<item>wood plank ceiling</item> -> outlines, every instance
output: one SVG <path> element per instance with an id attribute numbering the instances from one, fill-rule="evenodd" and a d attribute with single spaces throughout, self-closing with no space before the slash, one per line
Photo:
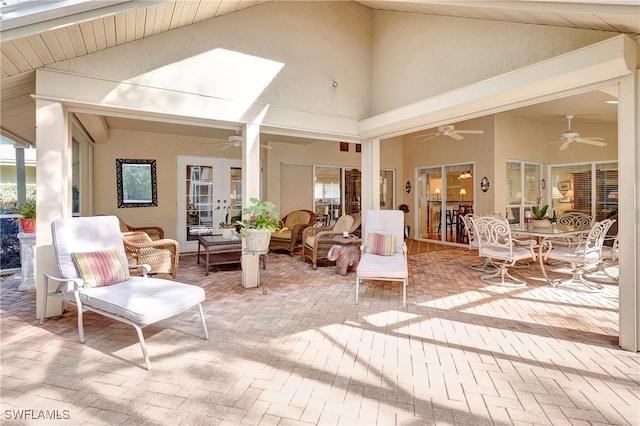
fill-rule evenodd
<path id="1" fill-rule="evenodd" d="M 0 30 L 0 63 L 1 89 L 0 128 L 17 139 L 35 145 L 35 103 L 30 96 L 35 90 L 35 70 L 57 62 L 79 57 L 173 29 L 259 5 L 274 0 L 205 0 L 195 1 L 173 0 L 158 0 L 151 2 L 113 2 L 107 7 L 19 27 Z M 589 2 L 486 1 L 469 2 L 361 0 L 360 4 L 375 9 L 536 24 L 609 31 L 628 34 L 638 40 L 640 32 L 640 6 L 634 0 L 595 3 Z"/>

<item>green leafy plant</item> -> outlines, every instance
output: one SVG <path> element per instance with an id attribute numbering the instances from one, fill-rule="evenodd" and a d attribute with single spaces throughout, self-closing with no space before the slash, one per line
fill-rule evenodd
<path id="1" fill-rule="evenodd" d="M 236 224 L 231 222 L 229 212 L 227 212 L 226 216 L 225 214 L 225 219 L 219 223 L 219 226 L 225 228 L 235 227 L 236 225 Z"/>
<path id="2" fill-rule="evenodd" d="M 15 207 L 12 208 L 13 213 L 21 215 L 25 219 L 32 219 L 36 218 L 36 204 L 34 200 L 30 200 L 22 203 L 18 203 Z"/>
<path id="3" fill-rule="evenodd" d="M 536 206 L 532 206 L 531 210 L 538 220 L 539 219 L 544 219 L 549 205 L 545 205 L 541 207 Z"/>
<path id="4" fill-rule="evenodd" d="M 241 226 L 240 235 L 244 237 L 247 235 L 247 230 L 252 229 L 274 231 L 278 229 L 280 221 L 279 214 L 274 203 L 269 201 L 261 201 L 254 197 L 249 199 L 253 205 L 243 209 L 242 211 L 244 218 L 242 221 L 238 221 L 237 224 Z"/>

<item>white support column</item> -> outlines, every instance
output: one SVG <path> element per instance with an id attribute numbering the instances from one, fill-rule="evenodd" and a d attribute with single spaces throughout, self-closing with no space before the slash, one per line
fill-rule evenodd
<path id="1" fill-rule="evenodd" d="M 17 147 L 16 145 L 15 149 L 16 171 L 17 200 L 18 203 L 22 203 L 26 201 L 27 198 L 26 193 L 25 161 L 24 147 Z"/>
<path id="2" fill-rule="evenodd" d="M 622 349 L 637 352 L 640 348 L 640 262 L 638 258 L 640 254 L 640 189 L 640 125 L 637 120 L 640 109 L 640 72 L 636 71 L 634 75 L 626 76 L 620 79 L 618 113 L 618 149 L 619 181 L 624 183 L 619 186 L 619 219 L 622 225 L 621 229 L 633 231 L 620 233 L 619 286 L 619 344 Z"/>
<path id="3" fill-rule="evenodd" d="M 243 130 L 243 147 L 242 168 L 243 174 L 242 181 L 243 209 L 250 205 L 250 199 L 254 197 L 261 200 L 261 171 L 260 126 L 256 124 L 245 124 Z M 259 255 L 243 254 L 242 260 L 243 276 L 243 287 L 250 288 L 258 287 L 259 283 Z M 243 239 L 243 251 L 246 250 L 246 243 Z"/>
<path id="4" fill-rule="evenodd" d="M 36 279 L 36 318 L 40 317 L 45 294 L 43 272 L 59 275 L 54 258 L 51 233 L 51 224 L 53 220 L 62 217 L 70 217 L 72 213 L 72 145 L 71 130 L 66 109 L 61 103 L 36 98 L 36 140 L 37 146 L 36 169 L 36 182 L 38 190 L 36 201 L 37 216 L 36 231 L 36 247 L 37 259 L 35 275 Z M 47 304 L 46 316 L 53 316 L 62 314 L 62 305 L 58 299 L 50 299 Z"/>
<path id="5" fill-rule="evenodd" d="M 362 181 L 361 196 L 361 212 L 363 216 L 363 236 L 366 231 L 366 222 L 364 218 L 365 211 L 371 209 L 379 209 L 380 203 L 379 181 L 380 177 L 380 139 L 369 139 L 362 141 L 361 158 Z"/>

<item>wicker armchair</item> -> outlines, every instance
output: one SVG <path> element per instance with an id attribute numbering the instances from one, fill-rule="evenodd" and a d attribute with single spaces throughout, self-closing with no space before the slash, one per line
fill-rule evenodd
<path id="1" fill-rule="evenodd" d="M 317 219 L 315 213 L 309 210 L 294 210 L 281 219 L 280 228 L 288 228 L 283 231 L 276 231 L 272 234 L 269 248 L 273 250 L 287 250 L 292 257 L 295 249 L 302 242 L 302 233 L 305 228 L 311 227 L 315 224 Z"/>
<path id="2" fill-rule="evenodd" d="M 177 278 L 177 273 L 179 261 L 180 247 L 177 241 L 170 239 L 152 240 L 147 233 L 139 231 L 122 233 L 125 251 L 130 263 L 134 265 L 147 264 L 151 266 L 151 271 L 147 274 L 170 274 L 174 280 Z M 142 269 L 131 269 L 131 275 L 142 275 Z"/>
<path id="3" fill-rule="evenodd" d="M 341 235 L 345 231 L 353 233 L 358 229 L 361 224 L 361 216 L 358 212 L 350 215 L 344 215 L 339 218 L 334 225 L 326 227 L 308 227 L 303 232 L 302 239 L 303 243 L 302 248 L 302 261 L 311 260 L 313 270 L 317 269 L 318 260 L 326 259 L 330 248 L 335 244 L 334 237 Z"/>
<path id="4" fill-rule="evenodd" d="M 151 226 L 137 227 L 131 226 L 124 222 L 124 220 L 117 215 L 119 223 L 121 233 L 130 232 L 136 232 L 138 231 L 147 233 L 152 240 L 159 240 L 164 239 L 164 232 L 163 228 L 156 226 Z M 104 214 L 100 214 L 97 216 L 104 216 Z"/>

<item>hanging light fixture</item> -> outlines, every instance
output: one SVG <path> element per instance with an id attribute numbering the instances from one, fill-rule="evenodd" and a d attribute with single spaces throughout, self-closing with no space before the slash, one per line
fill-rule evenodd
<path id="1" fill-rule="evenodd" d="M 471 171 L 469 170 L 465 170 L 467 171 L 462 171 L 458 179 L 467 179 L 472 177 Z"/>

